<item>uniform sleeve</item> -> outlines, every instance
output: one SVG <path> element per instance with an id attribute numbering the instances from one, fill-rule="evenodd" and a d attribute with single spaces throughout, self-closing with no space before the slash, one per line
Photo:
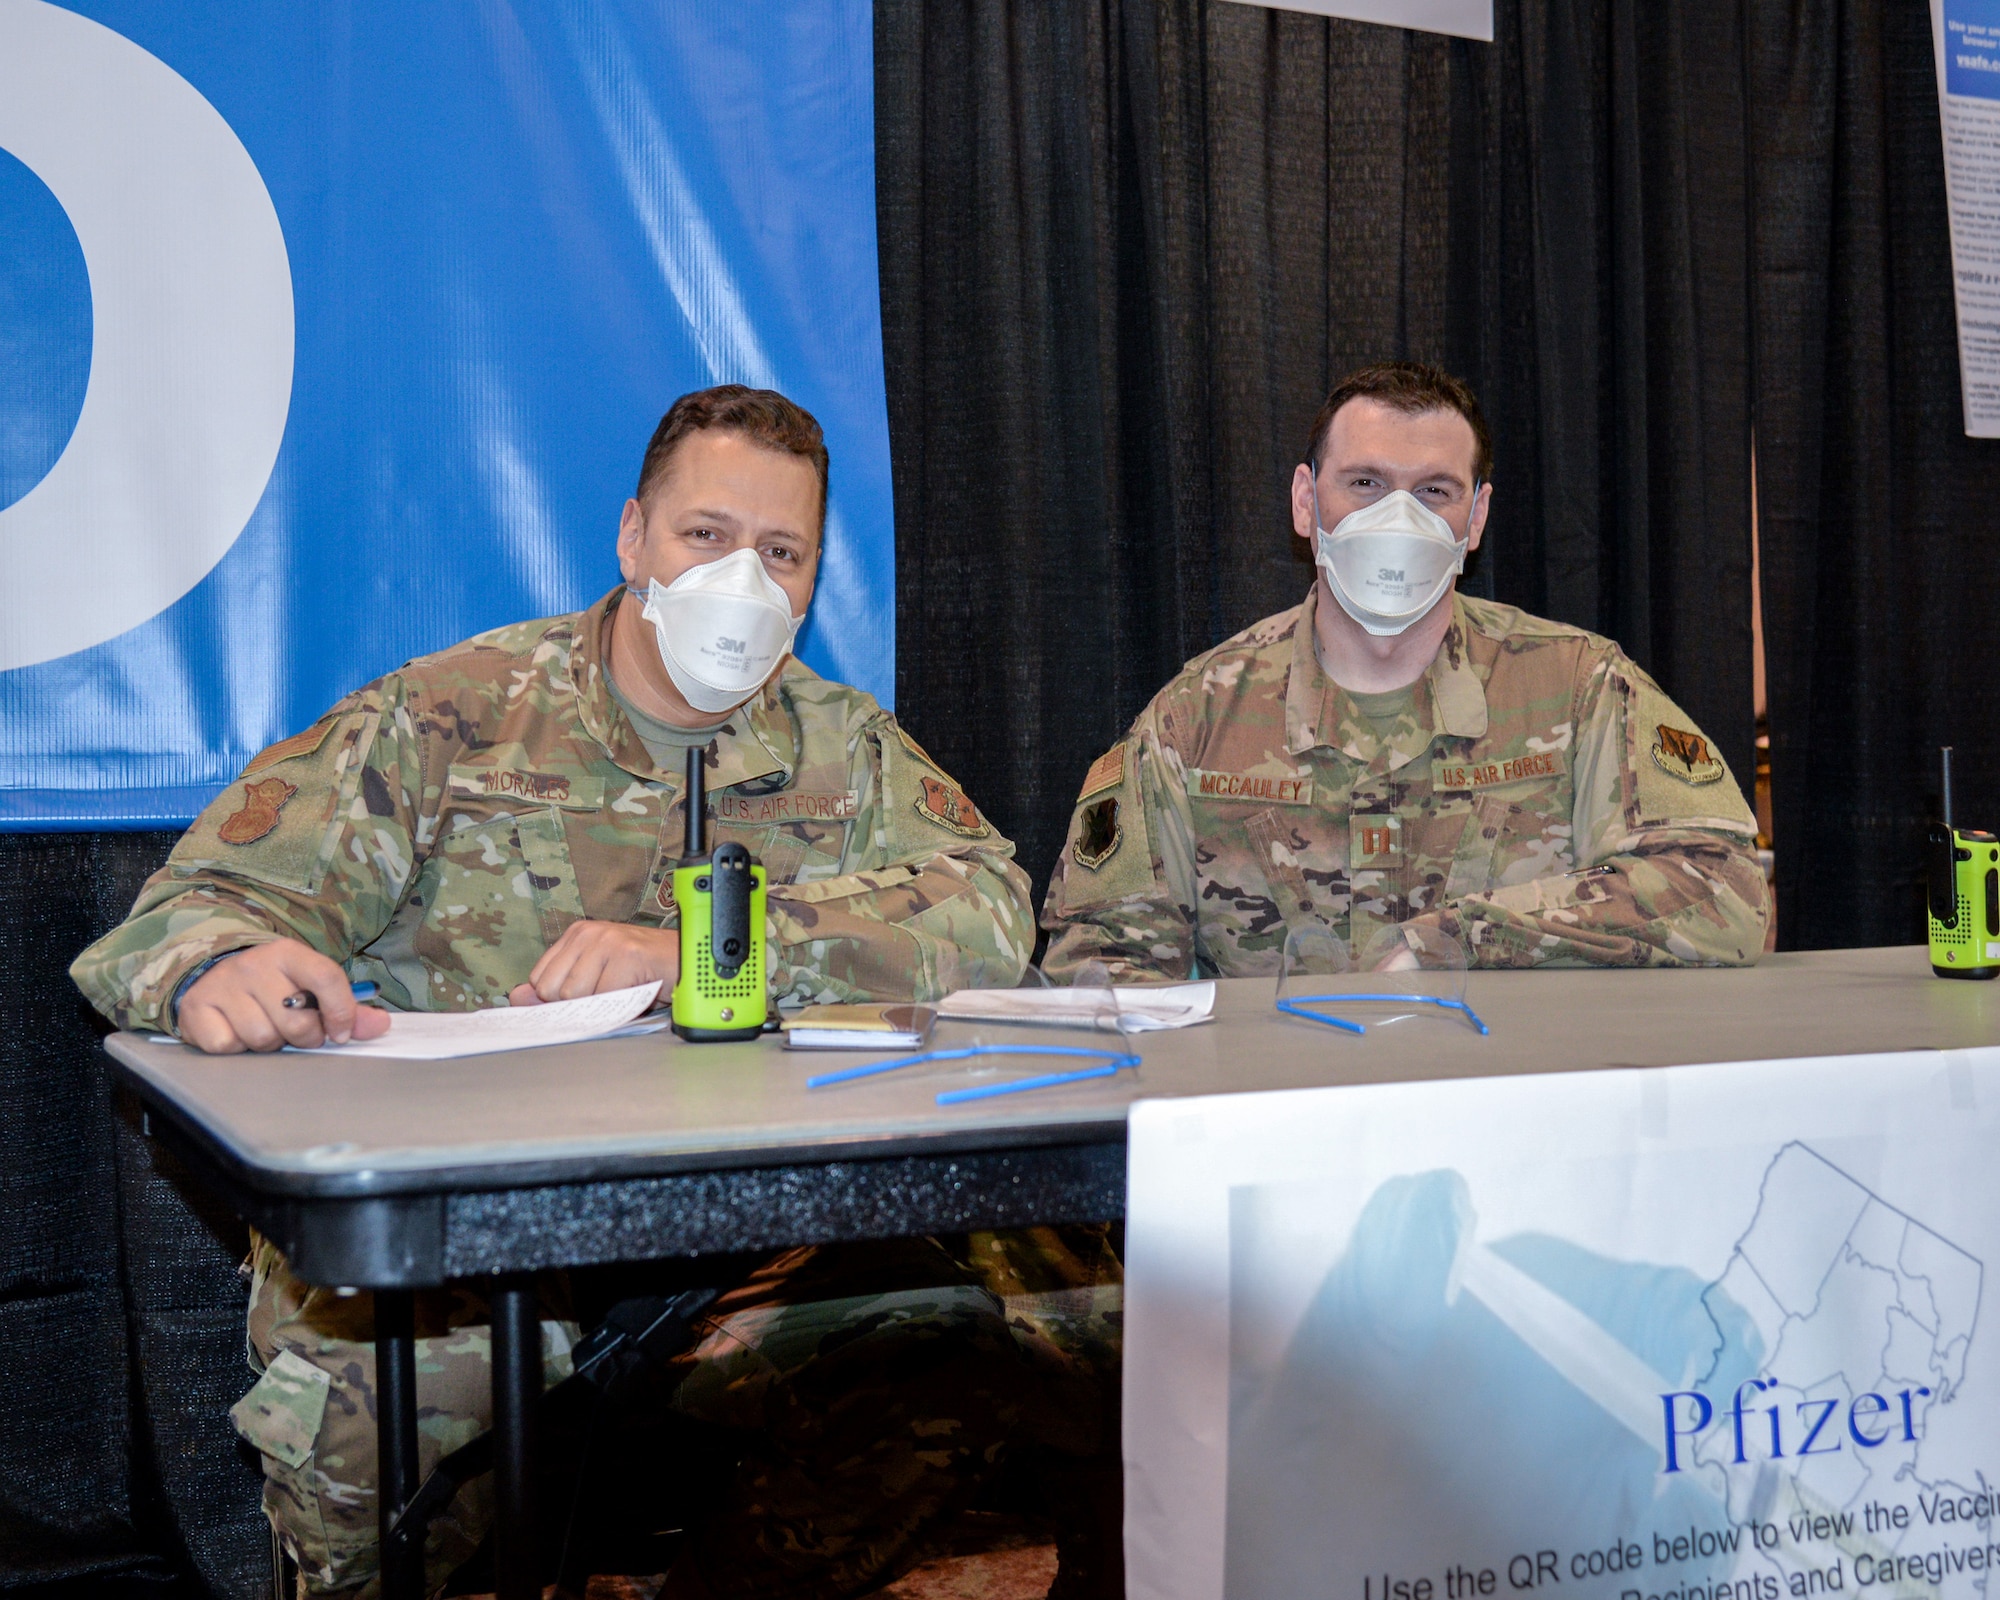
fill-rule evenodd
<path id="1" fill-rule="evenodd" d="M 345 700 L 312 728 L 261 753 L 191 826 L 160 871 L 148 880 L 124 924 L 80 954 L 69 971 L 96 1009 L 121 1028 L 166 1030 L 173 1024 L 168 1007 L 182 981 L 209 957 L 291 937 L 342 963 L 382 932 L 408 881 L 423 827 L 418 819 L 425 793 L 417 735 L 408 711 L 383 684 Z"/>
<path id="2" fill-rule="evenodd" d="M 1054 870 L 1041 921 L 1051 936 L 1042 969 L 1055 982 L 1074 982 L 1086 963 L 1101 962 L 1114 982 L 1178 982 L 1193 976 L 1197 965 L 1193 828 L 1180 759 L 1162 732 L 1159 710 L 1149 707 L 1122 742 L 1092 765 L 1073 812 L 1068 838 Z"/>
<path id="3" fill-rule="evenodd" d="M 1501 884 L 1413 920 L 1437 923 L 1467 939 L 1479 966 L 1732 966 L 1754 964 L 1764 949 L 1769 893 L 1754 851 L 1755 821 L 1730 770 L 1682 711 L 1636 666 L 1615 654 L 1596 671 L 1579 707 L 1573 772 L 1574 871 Z"/>
<path id="4" fill-rule="evenodd" d="M 862 733 L 857 748 L 859 802 L 839 876 L 769 886 L 767 916 L 771 934 L 773 999 L 815 1001 L 932 1000 L 961 987 L 1013 987 L 1033 956 L 1033 909 L 1026 875 L 1013 861 L 1014 849 L 919 747 L 886 716 Z"/>

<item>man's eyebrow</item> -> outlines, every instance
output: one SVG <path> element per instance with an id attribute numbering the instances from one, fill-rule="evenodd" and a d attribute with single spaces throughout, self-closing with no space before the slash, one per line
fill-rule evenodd
<path id="1" fill-rule="evenodd" d="M 1335 475 L 1360 474 L 1384 478 L 1391 476 L 1395 470 L 1376 463 L 1361 462 L 1342 464 L 1331 469 Z M 1418 474 L 1418 481 L 1425 482 L 1446 478 L 1462 485 L 1469 480 L 1452 468 L 1439 466 Z"/>
<path id="2" fill-rule="evenodd" d="M 739 530 L 747 525 L 745 519 L 739 514 L 723 508 L 706 508 L 696 507 L 685 511 L 676 521 L 684 529 L 719 523 Z M 786 527 L 756 529 L 757 538 L 777 538 L 796 544 L 803 549 L 811 547 L 815 541 L 810 534 Z"/>

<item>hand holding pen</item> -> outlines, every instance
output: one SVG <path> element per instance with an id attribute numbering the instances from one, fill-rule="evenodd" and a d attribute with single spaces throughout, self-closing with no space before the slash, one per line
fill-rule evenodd
<path id="1" fill-rule="evenodd" d="M 284 938 L 263 942 L 224 956 L 185 988 L 180 997 L 175 1025 L 183 1041 L 206 1052 L 274 1051 L 290 1044 L 302 1048 L 378 1037 L 391 1027 L 388 1012 L 359 1002 L 373 996 L 356 988 L 340 964 L 296 939 Z"/>
<path id="2" fill-rule="evenodd" d="M 319 1009 L 318 996 L 310 991 L 300 990 L 286 997 L 281 1004 L 288 1009 Z M 379 993 L 379 986 L 371 981 L 350 983 L 351 997 L 359 1003 L 376 999 Z"/>

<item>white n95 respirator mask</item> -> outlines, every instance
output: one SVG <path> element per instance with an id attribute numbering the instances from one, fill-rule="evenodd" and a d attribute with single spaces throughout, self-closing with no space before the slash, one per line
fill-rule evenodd
<path id="1" fill-rule="evenodd" d="M 768 679 L 790 649 L 798 627 L 787 593 L 772 579 L 755 550 L 740 549 L 721 559 L 691 568 L 664 586 L 653 579 L 643 593 L 643 617 L 653 624 L 662 660 L 675 687 L 694 710 L 718 714 L 730 711 L 751 697 Z"/>
<path id="2" fill-rule="evenodd" d="M 1392 636 L 1404 631 L 1430 610 L 1463 568 L 1469 541 L 1459 540 L 1445 519 L 1404 490 L 1397 490 L 1341 519 L 1332 531 L 1316 527 L 1316 561 L 1340 607 L 1372 636 Z"/>

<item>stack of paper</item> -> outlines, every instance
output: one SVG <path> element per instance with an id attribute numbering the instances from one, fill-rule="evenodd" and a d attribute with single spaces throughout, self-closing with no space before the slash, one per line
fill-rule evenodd
<path id="1" fill-rule="evenodd" d="M 570 1000 L 523 1007 L 502 1007 L 462 1013 L 393 1012 L 389 1032 L 377 1038 L 340 1045 L 327 1044 L 307 1053 L 432 1060 L 580 1042 L 607 1036 L 625 1029 L 650 1007 L 662 986 L 657 982 Z"/>
<path id="2" fill-rule="evenodd" d="M 1120 986 L 1107 988 L 987 989 L 960 990 L 946 997 L 938 1006 L 939 1015 L 950 1020 L 1037 1024 L 1133 1033 L 1191 1026 L 1212 1019 L 1215 996 L 1214 981 L 1164 986 Z"/>

